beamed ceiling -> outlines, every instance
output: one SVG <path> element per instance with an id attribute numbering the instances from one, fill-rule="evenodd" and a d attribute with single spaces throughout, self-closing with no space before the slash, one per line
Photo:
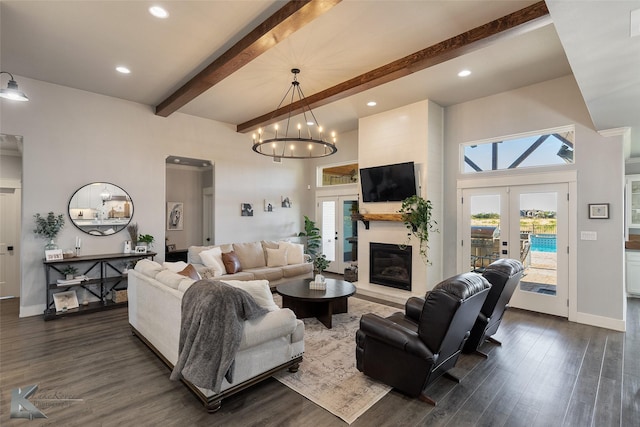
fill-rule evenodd
<path id="1" fill-rule="evenodd" d="M 299 82 L 324 127 L 342 132 L 356 129 L 359 118 L 428 98 L 444 107 L 570 74 L 575 76 L 597 130 L 631 126 L 633 145 L 638 145 L 635 129 L 640 127 L 640 38 L 629 38 L 630 11 L 640 8 L 640 1 L 463 1 L 365 1 L 359 0 L 263 1 L 178 1 L 162 3 L 171 15 L 165 21 L 152 17 L 147 10 L 153 3 L 145 1 L 0 1 L 0 57 L 2 68 L 14 74 L 151 105 L 159 116 L 169 117 L 177 112 L 234 124 L 241 133 L 281 120 L 283 111 L 273 111 L 291 82 L 290 68 L 300 68 Z M 115 65 L 127 65 L 133 72 L 128 76 L 114 72 Z M 466 67 L 473 73 L 463 80 L 456 73 Z M 365 105 L 370 99 L 379 103 L 374 109 Z"/>

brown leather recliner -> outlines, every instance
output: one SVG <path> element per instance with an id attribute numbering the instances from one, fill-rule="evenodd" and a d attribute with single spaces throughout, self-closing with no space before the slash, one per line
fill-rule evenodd
<path id="1" fill-rule="evenodd" d="M 485 278 L 475 273 L 463 273 L 441 282 L 423 298 L 413 297 L 408 300 L 405 306 L 405 313 L 399 312 L 385 318 L 370 313 L 362 316 L 359 329 L 356 334 L 356 353 L 357 369 L 369 376 L 385 383 L 412 397 L 420 396 L 424 400 L 435 405 L 435 401 L 423 394 L 425 387 L 455 365 L 464 344 L 484 302 L 491 286 Z"/>
<path id="2" fill-rule="evenodd" d="M 487 358 L 487 354 L 480 351 L 479 348 L 487 339 L 499 345 L 500 342 L 491 337 L 497 331 L 502 319 L 506 307 L 521 279 L 524 272 L 524 267 L 522 263 L 515 259 L 499 259 L 487 266 L 482 275 L 490 282 L 492 286 L 476 320 L 470 335 L 463 348 L 463 353 L 471 353 L 475 352 Z"/>

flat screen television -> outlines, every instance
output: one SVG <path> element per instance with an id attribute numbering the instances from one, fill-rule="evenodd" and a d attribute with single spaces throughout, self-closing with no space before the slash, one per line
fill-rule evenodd
<path id="1" fill-rule="evenodd" d="M 380 202 L 401 201 L 408 197 L 416 194 L 416 187 L 414 162 L 401 163 L 360 169 L 360 178 L 363 202 Z"/>

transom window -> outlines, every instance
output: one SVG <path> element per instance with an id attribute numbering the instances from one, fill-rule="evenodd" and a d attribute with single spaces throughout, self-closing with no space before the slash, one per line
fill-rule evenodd
<path id="1" fill-rule="evenodd" d="M 463 173 L 474 173 L 522 168 L 574 164 L 574 129 L 572 127 L 553 130 L 549 132 L 518 135 L 499 140 L 494 140 L 471 143 L 462 145 L 463 165 Z"/>

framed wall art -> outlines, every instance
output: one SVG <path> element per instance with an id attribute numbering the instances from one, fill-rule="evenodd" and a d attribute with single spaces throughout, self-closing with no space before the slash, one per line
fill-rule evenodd
<path id="1" fill-rule="evenodd" d="M 609 219 L 609 203 L 599 203 L 597 204 L 589 204 L 588 207 L 589 215 L 589 219 Z"/>
<path id="2" fill-rule="evenodd" d="M 183 210 L 183 202 L 167 202 L 167 230 L 177 230 L 175 231 L 183 230 L 183 223 L 184 219 Z"/>

